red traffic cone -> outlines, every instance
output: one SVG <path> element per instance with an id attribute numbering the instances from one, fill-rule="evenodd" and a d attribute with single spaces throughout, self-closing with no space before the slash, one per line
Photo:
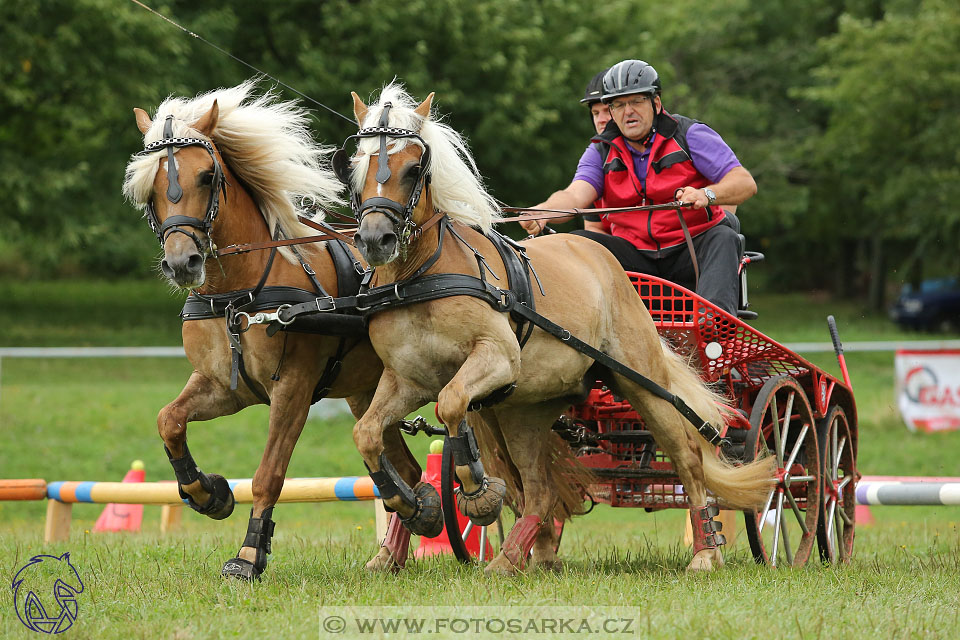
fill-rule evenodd
<path id="1" fill-rule="evenodd" d="M 417 559 L 439 554 L 452 554 L 453 550 L 450 545 L 445 526 L 440 535 L 434 538 L 421 538 L 420 543 L 413 555 Z M 421 479 L 432 485 L 440 492 L 441 486 L 442 453 L 430 453 L 427 457 L 427 465 Z M 480 527 L 474 527 L 465 541 L 466 548 L 473 558 L 479 556 L 480 544 Z M 461 532 L 470 520 L 457 510 L 457 516 Z M 485 556 L 488 560 L 493 558 L 492 548 L 488 540 Z"/>
<path id="2" fill-rule="evenodd" d="M 864 525 L 869 526 L 875 524 L 875 519 L 868 505 L 857 504 L 855 507 L 855 521 L 857 525 Z"/>
<path id="3" fill-rule="evenodd" d="M 140 531 L 143 515 L 143 504 L 122 504 L 108 503 L 99 517 L 94 527 L 93 531 L 131 531 L 136 532 Z M 132 464 L 130 469 L 123 478 L 122 482 L 136 482 L 141 483 L 145 481 L 145 473 L 143 461 L 135 460 Z"/>

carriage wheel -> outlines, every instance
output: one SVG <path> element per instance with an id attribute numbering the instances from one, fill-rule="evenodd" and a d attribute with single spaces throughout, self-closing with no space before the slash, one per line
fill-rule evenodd
<path id="1" fill-rule="evenodd" d="M 745 460 L 751 461 L 765 455 L 774 455 L 777 462 L 777 479 L 761 512 L 745 511 L 746 532 L 756 563 L 766 563 L 773 567 L 786 565 L 801 566 L 809 559 L 817 533 L 818 518 L 820 511 L 821 467 L 817 441 L 817 426 L 804 390 L 794 378 L 784 375 L 767 380 L 756 398 L 750 418 L 751 427 L 745 443 Z"/>
<path id="2" fill-rule="evenodd" d="M 468 550 L 465 541 L 475 526 L 472 522 L 467 521 L 466 526 L 461 527 L 459 519 L 454 490 L 460 484 L 455 472 L 455 466 L 451 447 L 449 443 L 449 438 L 445 438 L 442 452 L 441 467 L 441 506 L 445 529 L 454 555 L 461 563 L 472 563 L 474 558 Z M 486 552 L 489 526 L 481 526 L 480 531 L 480 554 L 477 559 L 481 562 L 489 562 L 494 556 Z M 497 524 L 500 546 L 503 544 L 503 535 L 502 519 L 498 517 Z"/>
<path id="3" fill-rule="evenodd" d="M 822 500 L 823 506 L 817 531 L 817 538 L 821 561 L 833 563 L 848 563 L 852 555 L 855 532 L 856 488 L 856 451 L 846 414 L 840 406 L 833 405 L 818 427 L 818 439 L 820 443 L 824 487 Z"/>

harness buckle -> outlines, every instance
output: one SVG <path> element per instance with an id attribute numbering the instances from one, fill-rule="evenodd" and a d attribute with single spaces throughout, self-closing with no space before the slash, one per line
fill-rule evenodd
<path id="1" fill-rule="evenodd" d="M 394 284 L 394 295 L 396 299 L 396 300 L 400 301 L 404 300 L 400 294 L 399 289 L 399 282 L 395 283 Z"/>
<path id="2" fill-rule="evenodd" d="M 315 299 L 315 302 L 318 312 L 327 312 L 336 310 L 336 303 L 335 298 L 331 295 L 323 297 L 319 297 Z M 329 308 L 325 309 L 320 307 L 320 301 L 324 301 L 329 304 Z"/>

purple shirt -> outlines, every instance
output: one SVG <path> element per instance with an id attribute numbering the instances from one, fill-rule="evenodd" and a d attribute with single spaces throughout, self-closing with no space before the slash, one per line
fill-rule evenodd
<path id="1" fill-rule="evenodd" d="M 735 154 L 717 133 L 705 124 L 695 123 L 687 130 L 687 142 L 694 167 L 712 184 L 716 184 L 732 169 L 741 165 Z M 599 197 L 603 195 L 603 159 L 595 146 L 591 144 L 582 154 L 573 181 L 582 180 L 593 186 Z M 633 157 L 635 172 L 644 187 L 649 157 L 649 149 L 654 145 L 652 140 L 650 146 L 643 152 L 638 151 L 628 144 L 627 148 Z"/>

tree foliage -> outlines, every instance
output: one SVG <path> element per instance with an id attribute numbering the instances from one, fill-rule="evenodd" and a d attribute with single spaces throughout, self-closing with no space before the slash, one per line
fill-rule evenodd
<path id="1" fill-rule="evenodd" d="M 169 0 L 155 8 L 232 54 L 352 119 L 350 90 L 367 98 L 396 76 L 418 97 L 436 90 L 439 113 L 467 136 L 494 195 L 511 206 L 535 203 L 568 183 L 592 129 L 579 99 L 588 78 L 624 57 L 645 58 L 661 71 L 666 108 L 707 122 L 722 134 L 757 178 L 760 193 L 739 210 L 750 246 L 771 254 L 765 270 L 788 286 L 829 287 L 866 295 L 868 281 L 882 284 L 885 268 L 957 268 L 960 215 L 951 203 L 958 173 L 960 76 L 955 64 L 960 31 L 960 8 L 947 0 L 808 0 L 734 0 L 715 4 L 690 0 L 639 4 L 634 0 L 576 3 L 559 0 L 408 0 L 298 0 L 217 4 Z M 152 237 L 118 193 L 125 159 L 140 147 L 130 108 L 153 108 L 168 94 L 188 95 L 240 82 L 255 72 L 134 4 L 108 0 L 8 0 L 0 6 L 0 35 L 7 55 L 0 59 L 0 194 L 6 204 L 0 222 L 0 273 L 29 262 L 54 272 L 127 273 L 149 269 Z M 335 145 L 352 132 L 350 123 L 307 101 L 315 113 L 316 138 Z"/>

